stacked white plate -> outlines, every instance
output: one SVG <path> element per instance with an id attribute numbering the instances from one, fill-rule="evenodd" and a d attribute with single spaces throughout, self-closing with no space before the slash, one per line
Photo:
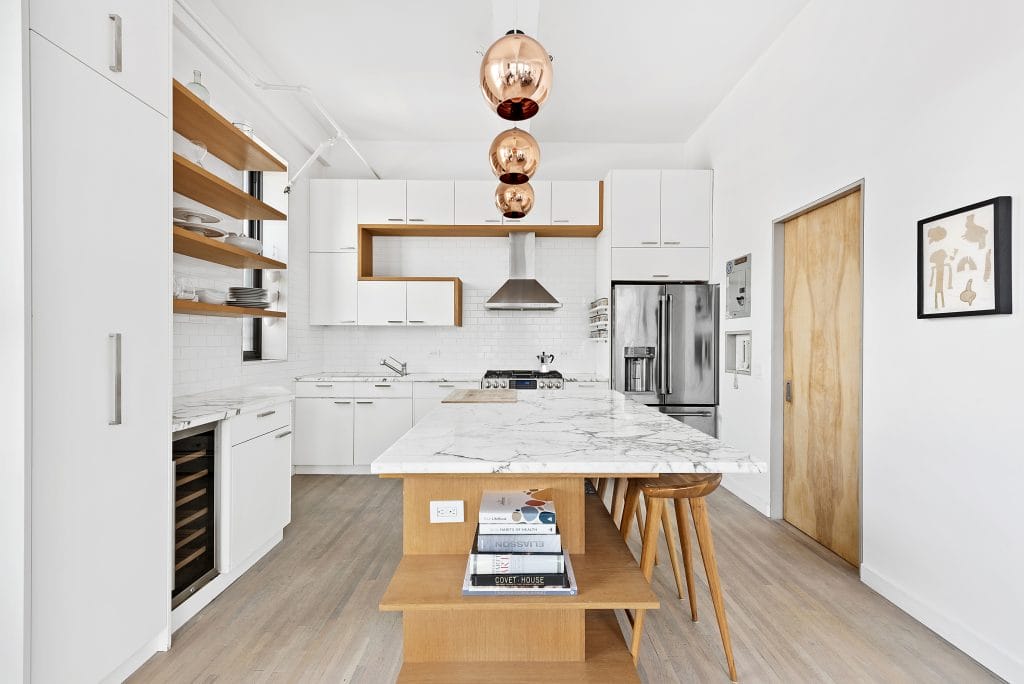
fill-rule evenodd
<path id="1" fill-rule="evenodd" d="M 227 304 L 233 306 L 264 309 L 269 307 L 267 292 L 266 288 L 230 287 Z"/>

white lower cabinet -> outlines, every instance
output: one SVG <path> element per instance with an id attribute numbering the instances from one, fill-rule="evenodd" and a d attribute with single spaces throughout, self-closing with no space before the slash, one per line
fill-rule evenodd
<path id="1" fill-rule="evenodd" d="M 229 451 L 229 489 L 227 553 L 222 555 L 221 572 L 230 572 L 231 568 L 248 558 L 283 529 L 290 521 L 291 499 L 291 459 L 292 431 L 290 426 L 285 426 L 231 447 Z"/>
<path id="2" fill-rule="evenodd" d="M 357 253 L 351 252 L 327 253 L 309 252 L 309 316 L 311 325 L 355 325 L 357 321 Z"/>
<path id="3" fill-rule="evenodd" d="M 295 444 L 293 461 L 296 466 L 353 466 L 354 432 L 354 399 L 329 397 L 327 398 L 296 398 L 295 421 Z"/>
<path id="4" fill-rule="evenodd" d="M 411 399 L 403 398 L 355 398 L 354 411 L 354 464 L 359 465 L 368 465 L 400 437 L 411 428 L 413 421 Z"/>
<path id="5" fill-rule="evenodd" d="M 449 395 L 452 391 L 460 389 L 479 389 L 480 385 L 479 381 L 461 381 L 457 382 L 417 382 L 413 383 L 413 424 L 418 423 L 422 417 L 441 404 L 443 399 Z"/>
<path id="6" fill-rule="evenodd" d="M 407 285 L 406 300 L 406 312 L 408 325 L 447 326 L 455 326 L 455 283 L 451 281 L 409 281 Z"/>
<path id="7" fill-rule="evenodd" d="M 406 325 L 406 281 L 374 281 L 362 280 L 357 283 L 358 300 L 357 305 L 357 319 L 359 325 Z"/>
<path id="8" fill-rule="evenodd" d="M 611 278 L 618 281 L 708 281 L 710 273 L 710 250 L 706 248 L 616 248 L 612 248 Z"/>

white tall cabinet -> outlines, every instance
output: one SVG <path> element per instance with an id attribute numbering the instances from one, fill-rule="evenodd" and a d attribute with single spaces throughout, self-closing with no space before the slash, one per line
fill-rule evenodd
<path id="1" fill-rule="evenodd" d="M 123 676 L 157 648 L 167 647 L 170 601 L 171 464 L 169 420 L 171 413 L 171 232 L 170 125 L 166 115 L 169 89 L 169 3 L 136 1 L 99 6 L 96 2 L 37 0 L 31 3 L 30 63 L 32 295 L 31 668 L 33 683 L 100 681 Z M 109 70 L 112 22 L 107 13 L 120 13 L 125 37 L 120 75 Z"/>

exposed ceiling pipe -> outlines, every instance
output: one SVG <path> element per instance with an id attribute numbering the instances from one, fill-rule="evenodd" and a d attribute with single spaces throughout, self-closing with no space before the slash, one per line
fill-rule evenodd
<path id="1" fill-rule="evenodd" d="M 298 93 L 306 95 L 315 109 L 327 123 L 333 132 L 331 136 L 319 144 L 309 159 L 301 165 L 295 174 L 289 180 L 284 192 L 289 192 L 294 183 L 323 152 L 336 144 L 338 140 L 345 142 L 352 151 L 376 179 L 381 177 L 357 148 L 348 135 L 339 125 L 309 87 L 302 85 L 274 84 L 255 76 L 224 42 L 220 39 L 203 19 L 183 0 L 175 0 L 176 4 L 199 26 L 208 37 L 225 55 L 252 85 L 263 90 Z"/>

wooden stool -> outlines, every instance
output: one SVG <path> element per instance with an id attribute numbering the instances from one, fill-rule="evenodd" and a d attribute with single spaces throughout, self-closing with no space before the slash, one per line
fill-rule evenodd
<path id="1" fill-rule="evenodd" d="M 718 487 L 722 478 L 721 474 L 670 474 L 659 478 L 630 480 L 626 493 L 621 529 L 623 539 L 628 540 L 633 516 L 639 511 L 639 495 L 643 493 L 646 503 L 646 524 L 640 523 L 642 540 L 641 571 L 650 583 L 655 560 L 659 528 L 663 528 L 677 587 L 679 598 L 683 598 L 682 582 L 676 550 L 671 533 L 669 514 L 665 504 L 665 499 L 673 499 L 678 532 L 681 544 L 687 591 L 692 621 L 697 620 L 694 584 L 690 555 L 691 546 L 684 500 L 688 500 L 706 573 L 731 680 L 737 679 L 705 497 Z M 631 649 L 635 662 L 638 658 L 645 610 L 637 610 L 633 623 L 633 635 Z"/>

